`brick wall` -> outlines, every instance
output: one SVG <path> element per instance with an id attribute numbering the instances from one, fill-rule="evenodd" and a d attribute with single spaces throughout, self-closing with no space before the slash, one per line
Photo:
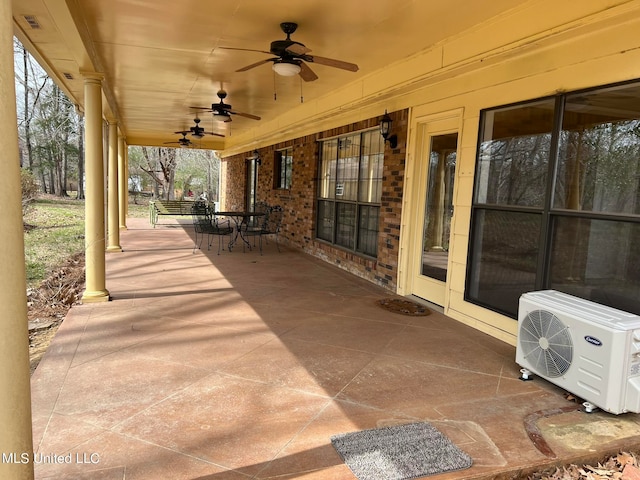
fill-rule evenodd
<path id="1" fill-rule="evenodd" d="M 392 150 L 387 142 L 385 150 L 377 258 L 366 257 L 340 248 L 315 239 L 315 203 L 319 154 L 318 140 L 358 131 L 377 126 L 381 117 L 374 118 L 270 146 L 258 150 L 261 161 L 258 173 L 257 200 L 266 202 L 271 205 L 281 205 L 284 210 L 284 219 L 280 238 L 291 247 L 299 249 L 395 292 L 397 282 L 399 236 L 404 176 L 408 119 L 408 110 L 389 113 L 393 121 L 393 132 L 398 138 L 398 147 Z M 245 153 L 223 158 L 223 180 L 226 184 L 226 210 L 243 210 L 245 205 L 246 159 L 254 154 L 250 151 Z M 274 189 L 274 171 L 275 151 L 292 146 L 293 152 L 293 161 L 291 189 L 285 190 Z"/>

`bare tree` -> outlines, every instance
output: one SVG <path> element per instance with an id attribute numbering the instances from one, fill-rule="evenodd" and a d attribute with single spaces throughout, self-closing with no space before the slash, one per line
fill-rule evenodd
<path id="1" fill-rule="evenodd" d="M 47 88 L 41 100 L 33 126 L 37 129 L 35 140 L 37 141 L 36 152 L 42 170 L 47 172 L 44 178 L 48 178 L 49 190 L 59 196 L 67 196 L 67 181 L 69 164 L 68 159 L 70 154 L 77 155 L 77 148 L 71 140 L 76 134 L 76 117 L 71 102 L 54 83 L 50 88 Z"/>
<path id="2" fill-rule="evenodd" d="M 173 198 L 179 191 L 185 196 L 190 189 L 196 194 L 206 193 L 210 201 L 218 198 L 218 180 L 220 159 L 214 151 L 198 149 L 135 147 L 129 148 L 129 174 L 130 184 L 136 189 L 148 191 L 152 189 L 156 197 Z"/>
<path id="3" fill-rule="evenodd" d="M 14 53 L 16 61 L 14 62 L 15 78 L 18 88 L 16 93 L 22 93 L 22 102 L 17 102 L 19 111 L 18 114 L 18 126 L 21 137 L 21 142 L 26 149 L 26 154 L 23 152 L 25 158 L 24 167 L 30 170 L 33 169 L 32 153 L 33 149 L 31 126 L 41 94 L 48 82 L 48 77 L 25 48 L 18 40 L 14 38 Z"/>
<path id="4" fill-rule="evenodd" d="M 157 197 L 161 196 L 167 200 L 175 199 L 175 194 L 174 190 L 175 182 L 176 158 L 176 149 L 159 147 L 155 148 L 146 147 L 142 147 L 142 154 L 146 164 L 142 169 L 145 172 L 152 178 L 155 183 L 154 191 Z"/>

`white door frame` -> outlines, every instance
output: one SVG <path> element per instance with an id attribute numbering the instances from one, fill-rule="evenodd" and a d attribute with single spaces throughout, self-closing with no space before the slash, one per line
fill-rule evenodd
<path id="1" fill-rule="evenodd" d="M 405 174 L 405 183 L 401 221 L 398 281 L 397 292 L 401 295 L 411 295 L 415 290 L 416 286 L 415 275 L 416 269 L 415 252 L 417 248 L 418 238 L 422 237 L 422 231 L 424 219 L 424 206 L 426 186 L 426 166 L 422 160 L 431 148 L 425 141 L 434 135 L 458 132 L 458 159 L 462 134 L 463 108 L 436 113 L 429 110 L 429 106 L 425 105 L 413 108 L 410 115 L 410 123 Z M 449 299 L 449 286 L 450 278 L 448 274 L 446 283 L 434 281 L 433 288 L 437 290 L 434 296 L 441 299 L 438 303 L 447 310 Z M 456 168 L 454 186 L 454 203 L 457 196 L 458 180 L 459 172 Z M 448 264 L 449 270 L 451 265 L 451 255 Z M 440 129 L 439 125 L 445 125 L 444 129 Z M 429 130 L 429 124 L 434 128 Z"/>

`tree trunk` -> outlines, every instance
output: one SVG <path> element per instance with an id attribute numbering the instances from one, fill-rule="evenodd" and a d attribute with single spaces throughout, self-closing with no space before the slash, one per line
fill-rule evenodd
<path id="1" fill-rule="evenodd" d="M 26 150 L 27 150 L 26 157 L 27 170 L 32 171 L 32 148 L 30 130 L 30 120 L 31 116 L 29 113 L 29 98 L 28 77 L 29 79 L 28 70 L 28 53 L 25 47 L 22 46 L 24 74 L 24 93 L 23 97 L 24 101 L 24 118 L 25 122 L 24 126 Z"/>
<path id="2" fill-rule="evenodd" d="M 158 147 L 158 157 L 160 160 L 160 166 L 163 173 L 164 198 L 168 200 L 175 200 L 175 177 L 176 155 L 175 149 L 171 148 L 166 148 Z"/>
<path id="3" fill-rule="evenodd" d="M 67 127 L 64 134 L 64 141 L 62 153 L 62 164 L 61 181 L 62 187 L 61 192 L 61 196 L 65 197 L 69 196 L 67 191 L 68 169 L 68 150 L 67 146 L 69 142 L 69 130 Z"/>
<path id="4" fill-rule="evenodd" d="M 53 195 L 57 194 L 56 187 L 55 177 L 54 172 L 53 161 L 51 158 L 52 164 L 53 165 L 48 168 L 49 184 L 49 189 L 50 193 L 55 194 Z"/>
<path id="5" fill-rule="evenodd" d="M 64 171 L 64 154 L 60 152 L 55 157 L 55 168 L 56 188 L 56 192 L 57 196 L 62 197 L 66 197 L 66 187 L 64 183 L 65 172 Z"/>
<path id="6" fill-rule="evenodd" d="M 78 187 L 77 200 L 85 199 L 84 188 L 84 118 L 78 113 L 78 180 Z"/>

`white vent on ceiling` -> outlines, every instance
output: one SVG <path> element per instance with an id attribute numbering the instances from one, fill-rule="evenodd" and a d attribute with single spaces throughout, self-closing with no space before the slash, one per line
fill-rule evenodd
<path id="1" fill-rule="evenodd" d="M 40 29 L 41 27 L 39 23 L 34 15 L 24 15 L 23 17 L 31 28 L 34 29 Z"/>

